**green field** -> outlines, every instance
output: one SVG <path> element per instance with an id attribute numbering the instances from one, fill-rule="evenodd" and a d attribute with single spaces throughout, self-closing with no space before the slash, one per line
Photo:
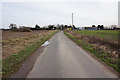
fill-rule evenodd
<path id="1" fill-rule="evenodd" d="M 104 38 L 107 38 L 108 43 L 110 41 L 108 40 L 112 41 L 110 39 L 114 40 L 111 42 L 115 41 L 119 41 L 117 40 L 118 38 L 118 31 L 114 30 L 116 31 L 108 30 L 110 31 L 104 30 L 93 30 L 95 31 L 89 30 L 76 30 L 72 31 L 64 31 L 64 34 L 72 40 L 77 44 L 94 55 L 104 62 L 110 66 L 112 66 L 116 71 L 120 72 L 120 67 L 119 69 L 118 62 L 119 64 L 118 58 L 114 58 L 112 55 L 112 53 L 113 49 L 110 48 L 111 44 L 110 45 L 109 43 L 103 45 L 107 45 L 106 48 L 109 44 L 109 48 L 105 49 L 107 50 L 100 49 L 100 46 L 104 44 L 102 44 L 98 47 L 93 47 L 95 46 L 91 44 L 93 43 L 90 43 L 86 40 L 79 38 L 78 34 L 76 34 L 72 33 L 75 32 L 79 33 L 79 34 L 85 36 L 83 37 L 88 36 L 97 36 L 99 38 L 103 38 L 103 42 L 104 42 Z M 112 51 L 110 53 L 106 51 L 110 50 Z M 92 39 L 93 40 L 96 38 Z M 99 41 L 98 42 L 99 44 Z"/>
<path id="2" fill-rule="evenodd" d="M 118 41 L 118 30 L 76 30 L 74 31 L 82 35 L 87 36 L 96 36 L 102 38 L 108 38 L 106 39 Z"/>

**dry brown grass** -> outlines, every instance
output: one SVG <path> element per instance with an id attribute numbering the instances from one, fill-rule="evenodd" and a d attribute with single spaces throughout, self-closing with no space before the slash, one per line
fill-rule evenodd
<path id="1" fill-rule="evenodd" d="M 118 49 L 118 42 L 113 40 L 109 40 L 107 39 L 94 36 L 84 36 L 79 34 L 79 33 L 71 31 L 67 31 L 69 34 L 74 36 L 79 40 L 83 40 L 93 45 L 94 49 L 99 49 L 100 51 L 104 51 L 105 53 L 110 54 L 113 59 L 112 60 L 112 64 L 114 59 L 118 59 L 118 54 L 119 56 Z"/>
<path id="2" fill-rule="evenodd" d="M 3 31 L 2 38 L 3 36 L 2 40 L 3 38 L 2 44 L 2 48 L 3 46 L 2 51 L 2 57 L 5 58 L 12 54 L 15 54 L 22 50 L 24 50 L 25 47 L 31 45 L 32 45 L 35 43 L 33 42 L 40 41 L 40 39 L 44 36 L 49 34 L 50 33 L 52 32 L 50 31 L 39 31 L 25 32 L 15 32 L 7 31 Z"/>
<path id="3" fill-rule="evenodd" d="M 20 32 L 6 31 L 2 31 L 2 40 L 13 39 L 23 37 L 34 35 L 39 34 L 41 34 L 48 31 L 46 30 L 40 30 L 42 31 L 38 31 L 24 32 Z"/>

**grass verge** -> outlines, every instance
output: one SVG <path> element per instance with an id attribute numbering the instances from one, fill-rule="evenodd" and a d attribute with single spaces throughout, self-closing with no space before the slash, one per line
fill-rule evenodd
<path id="1" fill-rule="evenodd" d="M 11 55 L 8 57 L 2 60 L 2 72 L 3 78 L 6 77 L 12 73 L 13 73 L 18 70 L 21 65 L 21 64 L 25 59 L 31 55 L 33 54 L 31 53 L 33 53 L 46 41 L 50 38 L 56 33 L 58 32 L 56 31 L 46 36 L 42 37 L 40 41 L 35 42 L 35 44 L 30 46 L 28 46 L 23 50 L 16 54 Z"/>
<path id="2" fill-rule="evenodd" d="M 71 39 L 80 46 L 87 50 L 88 51 L 93 54 L 104 62 L 110 66 L 112 66 L 116 71 L 120 72 L 120 68 L 118 66 L 118 62 L 116 59 L 116 63 L 112 64 L 110 62 L 112 58 L 111 57 L 111 56 L 106 53 L 104 53 L 104 52 L 99 50 L 99 49 L 96 48 L 95 50 L 92 45 L 93 44 L 91 44 L 87 42 L 82 40 L 78 40 L 76 37 L 71 35 L 64 31 L 64 34 Z"/>

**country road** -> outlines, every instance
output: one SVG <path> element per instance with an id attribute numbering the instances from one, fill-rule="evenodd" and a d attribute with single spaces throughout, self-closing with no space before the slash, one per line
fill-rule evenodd
<path id="1" fill-rule="evenodd" d="M 116 78 L 117 76 L 113 73 L 108 70 L 106 66 L 99 62 L 94 58 L 88 54 L 88 53 L 78 46 L 68 38 L 66 37 L 62 31 L 61 31 L 56 34 L 50 39 L 50 43 L 44 50 L 38 58 L 37 58 L 33 68 L 30 73 L 29 73 L 27 77 L 30 78 Z"/>

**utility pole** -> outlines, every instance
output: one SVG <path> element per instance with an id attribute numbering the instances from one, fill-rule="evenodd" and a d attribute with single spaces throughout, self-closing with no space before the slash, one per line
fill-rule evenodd
<path id="1" fill-rule="evenodd" d="M 72 28 L 73 26 L 73 12 L 72 14 Z"/>

